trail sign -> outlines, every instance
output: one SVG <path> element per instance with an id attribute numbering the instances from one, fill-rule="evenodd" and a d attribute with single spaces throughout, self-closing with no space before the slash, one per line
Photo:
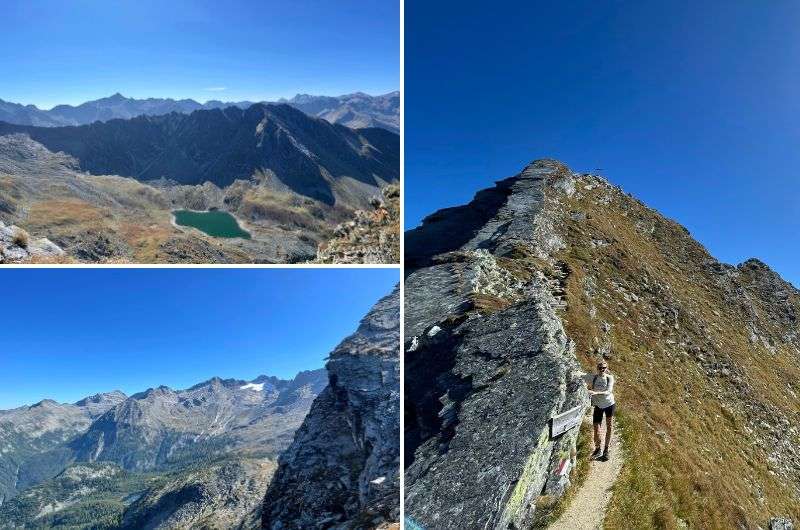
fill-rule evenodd
<path id="1" fill-rule="evenodd" d="M 557 437 L 580 424 L 583 411 L 583 407 L 579 405 L 562 413 L 552 416 L 550 423 L 550 438 L 553 439 Z"/>

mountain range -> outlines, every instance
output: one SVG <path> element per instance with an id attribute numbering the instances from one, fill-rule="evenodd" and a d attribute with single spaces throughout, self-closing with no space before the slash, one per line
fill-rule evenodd
<path id="1" fill-rule="evenodd" d="M 8 501 L 27 488 L 52 478 L 74 463 L 111 462 L 128 472 L 148 472 L 172 469 L 202 460 L 240 452 L 254 452 L 273 459 L 290 444 L 295 430 L 301 423 L 316 396 L 327 384 L 326 372 L 321 370 L 299 373 L 292 381 L 263 376 L 250 381 L 214 378 L 184 390 L 173 390 L 163 385 L 128 397 L 118 391 L 96 395 L 71 404 L 45 400 L 33 405 L 0 412 L 0 499 Z"/>
<path id="2" fill-rule="evenodd" d="M 16 124 L 49 127 L 81 125 L 118 119 L 128 119 L 143 115 L 152 116 L 176 112 L 187 114 L 197 110 L 223 109 L 230 107 L 247 108 L 258 102 L 243 101 L 239 102 L 226 102 L 211 100 L 203 104 L 191 99 L 148 98 L 144 99 L 127 98 L 117 93 L 111 96 L 73 106 L 69 105 L 58 105 L 49 110 L 43 110 L 33 105 L 24 105 L 0 100 L 0 121 Z M 278 103 L 286 103 L 310 115 L 323 118 L 332 123 L 338 123 L 353 128 L 378 127 L 399 133 L 399 91 L 373 97 L 360 92 L 335 97 L 299 94 L 290 99 L 279 99 Z"/>

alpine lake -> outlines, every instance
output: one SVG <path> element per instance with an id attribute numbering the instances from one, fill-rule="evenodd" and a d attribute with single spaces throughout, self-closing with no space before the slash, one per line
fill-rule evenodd
<path id="1" fill-rule="evenodd" d="M 177 225 L 193 227 L 213 237 L 224 238 L 238 238 L 251 239 L 251 234 L 243 229 L 232 215 L 223 211 L 206 211 L 176 210 L 171 213 L 173 213 Z"/>

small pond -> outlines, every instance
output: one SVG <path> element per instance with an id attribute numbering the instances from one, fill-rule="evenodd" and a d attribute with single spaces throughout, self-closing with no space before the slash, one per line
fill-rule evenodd
<path id="1" fill-rule="evenodd" d="M 251 239 L 250 233 L 241 228 L 237 221 L 231 214 L 221 211 L 210 211 L 202 212 L 186 210 L 177 210 L 173 212 L 176 224 L 183 226 L 190 226 L 196 228 L 209 235 L 214 237 L 225 238 L 240 238 Z"/>

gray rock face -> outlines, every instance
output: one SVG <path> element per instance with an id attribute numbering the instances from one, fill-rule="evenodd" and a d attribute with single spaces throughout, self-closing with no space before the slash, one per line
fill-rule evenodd
<path id="1" fill-rule="evenodd" d="M 769 525 L 769 530 L 794 530 L 794 526 L 792 521 L 790 519 L 782 517 L 775 517 L 770 520 Z"/>
<path id="2" fill-rule="evenodd" d="M 549 161 L 537 161 L 515 177 L 499 182 L 494 189 L 481 191 L 470 205 L 444 210 L 427 218 L 421 227 L 406 233 L 407 267 L 405 310 L 406 341 L 405 448 L 406 521 L 428 529 L 473 527 L 478 528 L 528 528 L 535 522 L 535 501 L 541 494 L 560 496 L 568 486 L 568 473 L 574 463 L 577 428 L 553 440 L 549 437 L 550 416 L 577 406 L 588 407 L 588 397 L 575 356 L 573 343 L 568 339 L 556 310 L 558 303 L 543 277 L 518 277 L 498 265 L 498 258 L 517 252 L 546 257 L 549 251 L 564 244 L 549 230 L 552 222 L 544 211 L 544 185 L 569 173 L 563 165 Z"/>
<path id="3" fill-rule="evenodd" d="M 399 515 L 399 287 L 377 303 L 362 321 L 357 331 L 341 343 L 333 352 L 328 363 L 329 384 L 316 400 L 292 444 L 279 460 L 279 467 L 264 499 L 262 527 L 271 529 L 342 528 L 371 528 L 387 521 L 398 521 Z"/>

